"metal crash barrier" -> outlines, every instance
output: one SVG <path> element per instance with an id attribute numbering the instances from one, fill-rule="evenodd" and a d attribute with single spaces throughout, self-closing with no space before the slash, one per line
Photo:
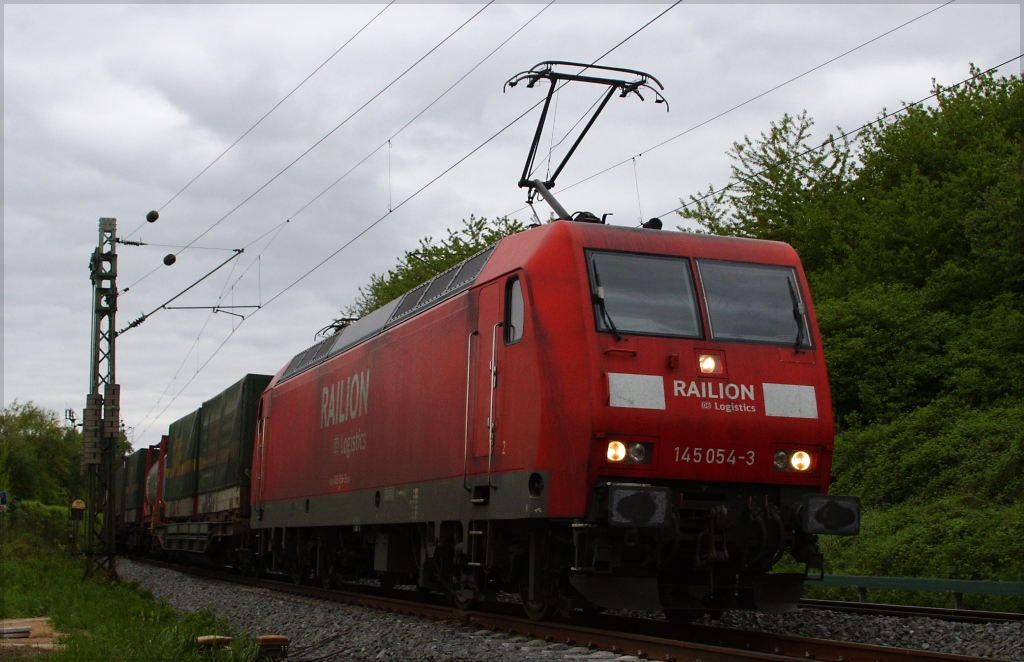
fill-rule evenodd
<path id="1" fill-rule="evenodd" d="M 936 593 L 953 593 L 956 609 L 963 609 L 963 594 L 972 594 L 997 595 L 1024 597 L 1024 582 L 993 581 L 985 580 L 956 580 L 927 578 L 827 575 L 821 580 L 806 581 L 806 586 L 823 586 L 857 588 L 859 602 L 867 602 L 867 589 L 935 592 Z"/>

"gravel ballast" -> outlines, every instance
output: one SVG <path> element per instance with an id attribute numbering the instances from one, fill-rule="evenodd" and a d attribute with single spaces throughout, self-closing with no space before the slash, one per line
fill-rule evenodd
<path id="1" fill-rule="evenodd" d="M 238 586 L 196 578 L 171 570 L 120 560 L 117 568 L 123 580 L 135 582 L 182 613 L 204 609 L 225 617 L 253 636 L 268 634 L 284 635 L 292 641 L 290 660 L 487 660 L 504 661 L 535 659 L 574 660 L 578 659 L 631 661 L 639 659 L 483 630 L 479 631 L 429 619 L 393 614 L 373 609 L 279 594 L 263 589 Z M 866 616 L 819 610 L 802 610 L 796 614 L 774 615 L 729 611 L 720 619 L 706 624 L 804 636 L 1024 661 L 1024 624 L 964 624 L 931 619 Z"/>

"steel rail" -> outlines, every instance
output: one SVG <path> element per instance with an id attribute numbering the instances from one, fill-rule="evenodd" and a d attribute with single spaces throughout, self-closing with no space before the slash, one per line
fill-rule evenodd
<path id="1" fill-rule="evenodd" d="M 147 559 L 134 559 L 139 562 L 201 577 L 314 599 L 362 606 L 400 614 L 442 620 L 480 629 L 528 637 L 666 662 L 698 662 L 752 660 L 791 661 L 795 659 L 833 660 L 837 662 L 967 662 L 977 657 L 792 636 L 772 633 L 699 625 L 675 626 L 668 621 L 598 614 L 538 622 L 522 617 L 518 605 L 507 603 L 487 603 L 488 611 L 463 611 L 449 605 L 441 595 L 425 596 L 417 593 L 414 599 L 394 597 L 405 591 L 350 584 L 342 591 L 288 583 L 287 579 L 251 578 L 210 569 L 177 566 Z"/>
<path id="2" fill-rule="evenodd" d="M 987 611 L 906 605 L 897 605 L 878 603 L 866 603 L 847 601 L 808 599 L 800 599 L 799 607 L 809 609 L 820 609 L 867 615 L 878 615 L 900 617 L 924 617 L 956 622 L 981 623 L 1024 622 L 1024 613 Z"/>

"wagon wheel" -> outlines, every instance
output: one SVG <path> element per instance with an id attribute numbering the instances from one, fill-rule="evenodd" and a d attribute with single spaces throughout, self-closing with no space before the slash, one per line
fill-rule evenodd
<path id="1" fill-rule="evenodd" d="M 287 573 L 295 585 L 300 585 L 307 579 L 309 572 L 308 564 L 296 558 L 288 559 L 287 566 Z"/>
<path id="2" fill-rule="evenodd" d="M 244 576 L 252 577 L 256 575 L 256 565 L 258 560 L 251 551 L 248 551 L 239 555 L 239 561 L 237 567 L 238 572 Z"/>
<path id="3" fill-rule="evenodd" d="M 257 578 L 261 578 L 265 576 L 267 572 L 267 566 L 270 561 L 270 552 L 263 553 L 260 546 L 257 553 L 250 554 L 251 563 L 249 566 L 249 570 L 251 570 L 251 576 Z"/>

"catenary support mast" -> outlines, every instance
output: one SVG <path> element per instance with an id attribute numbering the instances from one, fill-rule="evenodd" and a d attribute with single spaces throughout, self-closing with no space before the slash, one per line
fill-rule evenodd
<path id="1" fill-rule="evenodd" d="M 83 417 L 83 448 L 81 470 L 88 479 L 88 510 L 86 528 L 86 577 L 92 576 L 97 570 L 112 578 L 117 579 L 115 555 L 115 482 L 118 442 L 120 435 L 119 388 L 115 380 L 115 322 L 117 290 L 116 218 L 99 218 L 99 240 L 89 265 L 93 291 L 90 388 Z"/>

